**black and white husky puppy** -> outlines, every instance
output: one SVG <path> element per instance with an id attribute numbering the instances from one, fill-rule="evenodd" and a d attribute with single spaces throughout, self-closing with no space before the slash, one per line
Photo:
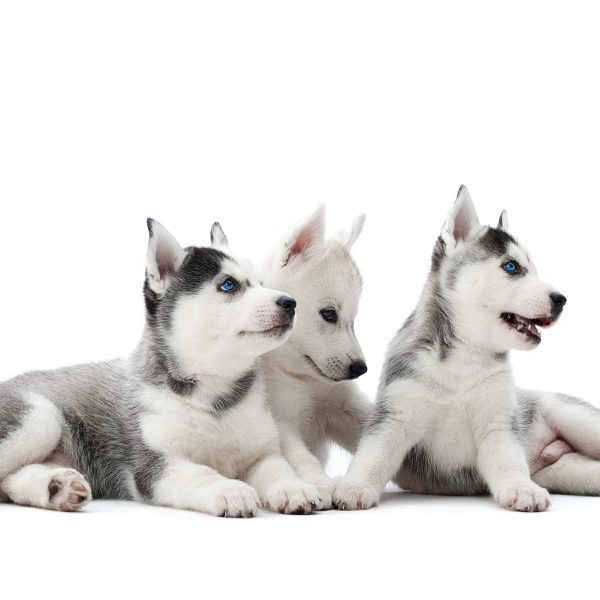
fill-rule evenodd
<path id="1" fill-rule="evenodd" d="M 260 504 L 269 509 L 289 513 L 309 513 L 320 500 L 317 490 L 299 479 L 280 453 L 278 432 L 268 407 L 259 356 L 287 341 L 294 323 L 295 301 L 281 292 L 261 287 L 249 263 L 226 250 L 226 238 L 217 223 L 210 234 L 216 247 L 181 247 L 168 231 L 156 221 L 147 220 L 150 233 L 145 280 L 146 327 L 140 345 L 129 359 L 29 373 L 0 384 L 0 493 L 2 499 L 29 506 L 66 511 L 79 510 L 93 498 L 134 499 L 160 505 L 197 510 L 220 516 L 238 517 L 253 516 Z"/>
<path id="2" fill-rule="evenodd" d="M 520 390 L 515 387 L 508 355 L 509 349 L 534 349 L 541 341 L 539 328 L 552 325 L 560 315 L 567 298 L 539 279 L 529 253 L 508 231 L 507 217 L 504 211 L 497 227 L 481 227 L 467 190 L 462 187 L 434 248 L 430 274 L 418 305 L 389 346 L 374 413 L 365 430 L 348 474 L 337 485 L 333 501 L 341 508 L 354 509 L 375 506 L 387 481 L 394 478 L 401 487 L 421 493 L 458 494 L 491 493 L 503 507 L 521 511 L 544 511 L 550 504 L 548 491 L 581 494 L 600 494 L 600 412 L 590 405 L 564 395 Z"/>
<path id="3" fill-rule="evenodd" d="M 360 273 L 350 254 L 350 249 L 362 231 L 365 216 L 359 215 L 349 229 L 325 240 L 325 214 L 322 206 L 296 227 L 272 255 L 265 273 L 265 285 L 288 290 L 298 301 L 297 324 L 288 342 L 265 356 L 265 369 L 270 402 L 280 428 L 283 453 L 300 477 L 316 486 L 322 498 L 319 509 L 330 509 L 334 484 L 324 471 L 330 443 L 334 442 L 351 452 L 355 452 L 362 430 L 374 406 L 361 391 L 355 380 L 367 371 L 364 356 L 354 331 L 354 321 L 357 314 L 362 285 Z"/>

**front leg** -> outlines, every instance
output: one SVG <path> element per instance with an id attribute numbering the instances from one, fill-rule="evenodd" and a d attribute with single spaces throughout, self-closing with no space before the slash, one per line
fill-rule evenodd
<path id="1" fill-rule="evenodd" d="M 329 510 L 332 506 L 332 498 L 334 486 L 333 482 L 326 474 L 320 462 L 315 455 L 311 452 L 302 439 L 299 432 L 287 424 L 281 423 L 279 425 L 282 452 L 284 457 L 289 463 L 299 477 L 317 488 L 321 500 L 317 503 L 316 510 Z"/>
<path id="2" fill-rule="evenodd" d="M 346 510 L 367 509 L 377 505 L 381 494 L 386 484 L 398 471 L 406 454 L 421 438 L 425 431 L 428 420 L 426 410 L 419 401 L 422 396 L 418 385 L 409 381 L 394 382 L 380 395 L 373 412 L 365 428 L 356 453 L 346 476 L 337 479 L 334 494 L 334 503 L 339 509 Z"/>
<path id="3" fill-rule="evenodd" d="M 272 453 L 256 461 L 246 474 L 245 480 L 256 489 L 264 507 L 273 511 L 288 514 L 308 514 L 322 504 L 322 499 L 317 488 L 305 482 L 298 477 L 290 465 L 280 454 Z"/>
<path id="4" fill-rule="evenodd" d="M 254 489 L 242 481 L 227 478 L 208 466 L 200 465 L 181 459 L 163 459 L 162 463 L 139 468 L 135 475 L 136 486 L 139 495 L 145 500 L 153 504 L 184 509 L 189 509 L 225 517 L 250 517 L 255 515 L 260 505 L 258 497 Z"/>
<path id="5" fill-rule="evenodd" d="M 499 425 L 489 429 L 479 442 L 477 462 L 479 470 L 496 501 L 506 508 L 517 511 L 532 512 L 545 511 L 550 505 L 550 498 L 548 492 L 531 480 L 524 449 L 514 434 L 507 425 Z"/>
<path id="6" fill-rule="evenodd" d="M 374 405 L 354 382 L 344 382 L 337 384 L 334 388 L 334 393 L 328 404 L 329 410 L 326 414 L 326 422 L 327 432 L 331 439 L 350 453 L 355 453 L 362 433 L 373 411 Z"/>

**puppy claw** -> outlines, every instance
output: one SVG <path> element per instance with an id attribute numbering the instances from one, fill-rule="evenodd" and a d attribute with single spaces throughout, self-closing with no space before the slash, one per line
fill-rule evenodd
<path id="1" fill-rule="evenodd" d="M 316 488 L 305 483 L 299 484 L 295 482 L 288 485 L 283 485 L 269 492 L 263 500 L 263 505 L 266 509 L 285 514 L 309 514 L 313 512 L 315 506 L 319 506 L 321 500 L 318 492 Z"/>
<path id="2" fill-rule="evenodd" d="M 364 510 L 372 508 L 378 505 L 379 496 L 376 490 L 370 484 L 350 479 L 344 477 L 336 479 L 336 485 L 333 496 L 333 504 L 339 510 Z"/>
<path id="3" fill-rule="evenodd" d="M 504 507 L 513 510 L 523 512 L 541 512 L 547 510 L 551 503 L 549 494 L 545 489 L 539 486 L 532 481 L 518 482 L 510 483 L 496 492 L 495 497 L 496 501 Z"/>

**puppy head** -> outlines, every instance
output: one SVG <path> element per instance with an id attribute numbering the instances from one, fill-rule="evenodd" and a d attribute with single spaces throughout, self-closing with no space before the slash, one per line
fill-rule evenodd
<path id="1" fill-rule="evenodd" d="M 552 326 L 561 314 L 566 298 L 553 287 L 540 279 L 529 252 L 508 231 L 507 213 L 503 211 L 496 227 L 481 225 L 468 192 L 463 185 L 459 191 L 457 199 L 445 222 L 434 253 L 432 269 L 439 271 L 441 294 L 447 299 L 458 333 L 474 344 L 501 352 L 511 349 L 531 349 L 539 345 L 541 338 L 539 328 Z"/>
<path id="2" fill-rule="evenodd" d="M 157 340 L 177 365 L 180 373 L 188 377 L 210 374 L 225 375 L 235 374 L 244 369 L 260 355 L 284 343 L 291 333 L 295 318 L 295 300 L 276 290 L 263 288 L 248 260 L 231 252 L 220 225 L 215 224 L 211 232 L 213 247 L 190 247 L 183 249 L 166 229 L 156 221 L 148 219 L 150 236 L 147 255 L 146 278 L 144 287 L 148 324 Z"/>
<path id="3" fill-rule="evenodd" d="M 348 230 L 338 233 L 333 239 L 325 240 L 325 219 L 324 210 L 322 206 L 292 231 L 275 254 L 267 276 L 268 283 L 287 290 L 298 301 L 297 314 L 297 324 L 287 344 L 276 352 L 276 358 L 285 361 L 287 371 L 332 382 L 357 378 L 367 371 L 363 353 L 354 332 L 354 321 L 357 314 L 362 285 L 360 274 L 350 254 L 350 249 L 360 234 L 365 220 L 364 215 L 357 217 Z"/>

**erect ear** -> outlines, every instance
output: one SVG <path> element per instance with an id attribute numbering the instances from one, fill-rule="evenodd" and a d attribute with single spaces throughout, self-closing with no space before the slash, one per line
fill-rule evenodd
<path id="1" fill-rule="evenodd" d="M 335 239 L 341 243 L 347 250 L 350 250 L 352 246 L 362 231 L 366 217 L 364 213 L 357 216 L 349 229 L 339 232 L 335 235 Z"/>
<path id="2" fill-rule="evenodd" d="M 219 247 L 228 247 L 228 240 L 222 229 L 222 228 L 219 222 L 215 222 L 212 226 L 210 234 L 212 246 Z"/>
<path id="3" fill-rule="evenodd" d="M 506 232 L 508 232 L 509 227 L 508 220 L 507 211 L 503 210 L 500 216 L 498 223 L 497 228 L 502 230 Z"/>
<path id="4" fill-rule="evenodd" d="M 149 218 L 147 224 L 150 235 L 147 254 L 147 263 L 146 270 L 148 283 L 151 289 L 159 295 L 164 293 L 168 284 L 168 280 L 178 269 L 181 265 L 185 256 L 185 252 L 171 234 L 158 222 Z"/>
<path id="5" fill-rule="evenodd" d="M 461 242 L 468 240 L 476 234 L 481 227 L 472 201 L 467 189 L 463 184 L 460 188 L 455 202 L 444 224 L 441 235 L 448 249 L 454 249 Z"/>
<path id="6" fill-rule="evenodd" d="M 307 259 L 319 249 L 323 245 L 325 230 L 325 215 L 324 206 L 321 204 L 309 218 L 298 226 L 289 237 L 286 242 L 281 266 L 286 266 L 297 259 Z"/>

